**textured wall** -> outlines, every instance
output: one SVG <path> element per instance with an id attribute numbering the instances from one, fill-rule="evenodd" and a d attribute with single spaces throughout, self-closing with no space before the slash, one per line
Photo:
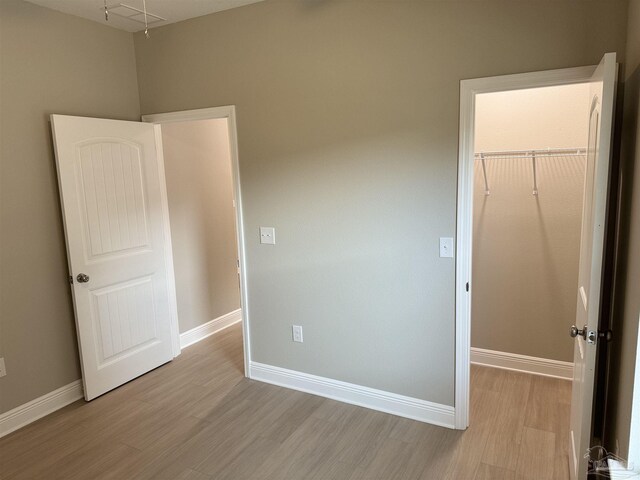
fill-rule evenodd
<path id="1" fill-rule="evenodd" d="M 225 314 L 240 308 L 239 287 L 237 269 L 237 250 L 229 142 L 227 123 L 225 119 L 169 123 L 162 125 L 162 135 L 171 227 L 179 322 L 180 331 L 184 332 Z"/>
<path id="2" fill-rule="evenodd" d="M 4 412 L 80 378 L 80 374 L 72 302 L 67 278 L 68 272 L 49 119 L 51 113 L 137 120 L 140 116 L 132 35 L 99 24 L 16 0 L 1 0 L 0 5 L 0 153 L 1 157 L 0 300 L 0 356 L 4 356 L 8 374 L 0 380 L 0 412 Z"/>
<path id="3" fill-rule="evenodd" d="M 148 113 L 233 104 L 237 107 L 241 183 L 244 200 L 252 357 L 256 361 L 450 405 L 453 401 L 454 353 L 454 260 L 438 257 L 438 236 L 455 236 L 459 89 L 460 79 L 595 64 L 606 51 L 624 52 L 627 2 L 594 2 L 554 1 L 517 2 L 488 0 L 463 2 L 412 1 L 390 2 L 324 1 L 268 1 L 159 28 L 146 40 L 142 34 L 134 35 L 142 111 Z M 278 244 L 273 247 L 258 244 L 258 227 L 275 226 Z M 291 327 L 293 323 L 304 326 L 305 344 L 291 342 Z"/>

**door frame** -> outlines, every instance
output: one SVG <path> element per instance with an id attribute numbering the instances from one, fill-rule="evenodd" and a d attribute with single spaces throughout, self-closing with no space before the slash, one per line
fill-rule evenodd
<path id="1" fill-rule="evenodd" d="M 460 83 L 460 112 L 457 197 L 455 313 L 455 378 L 454 423 L 456 429 L 465 430 L 469 425 L 470 386 L 471 308 L 473 286 L 471 282 L 472 266 L 473 220 L 473 196 L 474 144 L 476 98 L 478 94 L 584 83 L 589 81 L 596 68 L 596 65 L 579 67 L 463 80 Z M 467 282 L 470 288 L 467 292 Z"/>
<path id="2" fill-rule="evenodd" d="M 236 208 L 236 231 L 237 245 L 240 273 L 240 295 L 243 332 L 244 368 L 245 377 L 249 377 L 250 349 L 248 294 L 246 273 L 245 238 L 244 232 L 242 198 L 238 153 L 236 115 L 234 105 L 215 107 L 144 115 L 141 117 L 143 122 L 152 123 L 158 125 L 169 123 L 216 119 L 226 119 L 228 126 L 230 149 L 233 189 Z M 156 128 L 156 139 L 159 147 L 162 162 L 164 166 L 164 157 L 162 153 L 162 137 L 160 128 Z M 180 352 L 179 339 L 179 333 L 177 339 L 177 356 Z"/>

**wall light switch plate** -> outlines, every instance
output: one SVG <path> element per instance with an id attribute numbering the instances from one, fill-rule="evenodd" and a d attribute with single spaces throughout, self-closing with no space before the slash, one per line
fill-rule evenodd
<path id="1" fill-rule="evenodd" d="M 294 325 L 292 325 L 292 331 L 293 341 L 302 343 L 303 341 L 303 335 L 302 326 Z"/>
<path id="2" fill-rule="evenodd" d="M 4 358 L 0 358 L 0 377 L 2 377 L 6 375 L 7 374 L 5 364 Z"/>
<path id="3" fill-rule="evenodd" d="M 268 244 L 275 245 L 275 227 L 260 227 L 260 244 Z"/>
<path id="4" fill-rule="evenodd" d="M 453 238 L 449 237 L 440 237 L 440 258 L 453 258 L 454 254 Z"/>

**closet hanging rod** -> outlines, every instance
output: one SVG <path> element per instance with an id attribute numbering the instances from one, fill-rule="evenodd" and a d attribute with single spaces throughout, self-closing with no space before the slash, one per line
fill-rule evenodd
<path id="1" fill-rule="evenodd" d="M 538 157 L 545 156 L 584 156 L 586 153 L 586 149 L 582 148 L 575 148 L 573 149 L 555 149 L 533 150 L 505 151 L 491 151 L 475 153 L 475 159 L 479 160 L 482 158 L 493 157 L 516 158 L 531 158 L 534 156 Z"/>
<path id="2" fill-rule="evenodd" d="M 482 164 L 482 171 L 484 180 L 485 192 L 486 196 L 490 195 L 490 191 L 488 183 L 486 164 L 486 157 L 509 159 L 530 159 L 532 163 L 533 187 L 532 192 L 534 196 L 538 196 L 537 172 L 536 159 L 543 157 L 573 157 L 586 155 L 586 149 L 580 148 L 572 149 L 556 149 L 509 151 L 479 152 L 474 155 L 475 160 L 480 160 Z"/>

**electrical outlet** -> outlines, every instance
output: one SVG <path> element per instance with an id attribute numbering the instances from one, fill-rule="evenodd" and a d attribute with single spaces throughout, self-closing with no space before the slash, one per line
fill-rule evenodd
<path id="1" fill-rule="evenodd" d="M 0 377 L 4 377 L 7 373 L 6 370 L 4 358 L 0 358 Z"/>
<path id="2" fill-rule="evenodd" d="M 294 325 L 292 325 L 292 329 L 293 341 L 296 342 L 303 343 L 303 333 L 302 326 Z"/>
<path id="3" fill-rule="evenodd" d="M 275 245 L 275 227 L 260 227 L 260 244 L 266 244 Z"/>

